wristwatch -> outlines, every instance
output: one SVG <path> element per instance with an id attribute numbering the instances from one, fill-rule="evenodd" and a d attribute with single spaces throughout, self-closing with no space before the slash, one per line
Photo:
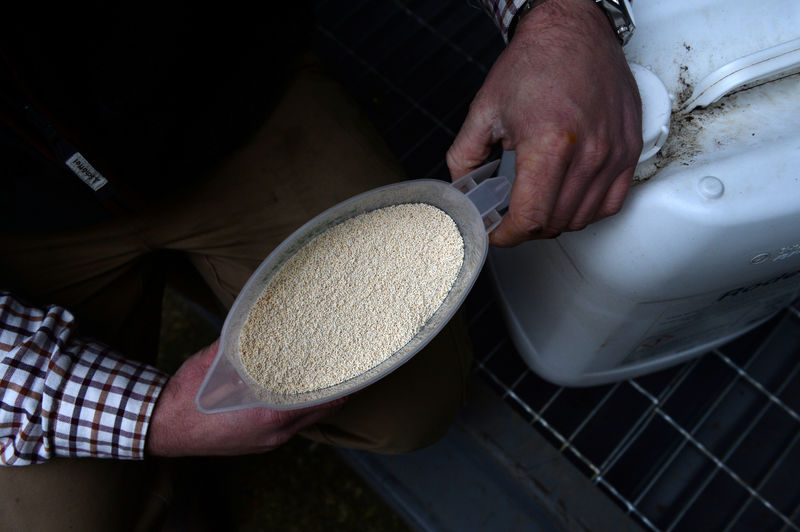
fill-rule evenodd
<path id="1" fill-rule="evenodd" d="M 622 45 L 626 45 L 634 33 L 635 27 L 635 23 L 631 6 L 630 0 L 591 0 L 605 12 L 611 23 L 614 30 Z M 547 0 L 526 0 L 518 9 L 509 27 L 508 34 L 508 39 L 510 40 L 516 28 L 518 22 L 528 11 Z"/>
<path id="2" fill-rule="evenodd" d="M 624 47 L 633 35 L 635 28 L 635 23 L 631 6 L 630 0 L 594 0 L 596 4 L 603 8 L 611 23 L 614 30 Z"/>

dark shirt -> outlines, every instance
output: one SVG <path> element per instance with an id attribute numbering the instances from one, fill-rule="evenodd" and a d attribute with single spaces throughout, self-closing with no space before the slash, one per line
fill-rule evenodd
<path id="1" fill-rule="evenodd" d="M 302 7 L 275 5 L 259 9 L 223 4 L 177 6 L 167 1 L 149 6 L 142 2 L 108 6 L 68 3 L 46 10 L 37 5 L 14 8 L 0 39 L 5 62 L 0 63 L 2 85 L 10 96 L 0 101 L 4 120 L 0 124 L 0 213 L 3 231 L 32 232 L 77 227 L 115 215 L 99 201 L 95 193 L 62 164 L 48 156 L 48 146 L 34 141 L 40 136 L 15 106 L 19 99 L 26 99 L 112 183 L 147 205 L 168 200 L 201 178 L 203 171 L 240 145 L 262 122 L 284 88 L 291 58 L 306 46 L 307 13 Z"/>

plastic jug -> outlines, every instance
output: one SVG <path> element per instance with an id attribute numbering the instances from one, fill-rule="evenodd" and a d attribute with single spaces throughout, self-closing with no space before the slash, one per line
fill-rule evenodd
<path id="1" fill-rule="evenodd" d="M 673 0 L 636 4 L 637 34 L 625 49 L 629 61 L 637 63 L 662 81 L 671 102 L 667 132 L 648 148 L 637 169 L 637 179 L 620 214 L 551 241 L 530 242 L 513 249 L 492 249 L 489 259 L 490 270 L 514 344 L 529 366 L 543 377 L 557 384 L 581 386 L 599 384 L 648 373 L 693 358 L 759 325 L 800 296 L 800 74 L 800 6 L 789 0 L 761 4 L 711 0 L 699 3 Z M 646 115 L 654 91 L 637 77 Z M 500 172 L 514 176 L 513 152 L 504 154 Z"/>

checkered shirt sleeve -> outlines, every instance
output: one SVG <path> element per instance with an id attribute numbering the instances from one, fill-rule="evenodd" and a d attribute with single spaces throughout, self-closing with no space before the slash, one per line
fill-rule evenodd
<path id="1" fill-rule="evenodd" d="M 129 459 L 143 459 L 148 426 L 155 403 L 168 377 L 155 368 L 125 359 L 99 343 L 87 342 L 73 336 L 75 325 L 73 316 L 65 309 L 55 306 L 44 309 L 35 309 L 22 304 L 9 293 L 0 292 L 0 390 L 2 394 L 0 405 L 0 465 L 22 465 L 43 462 L 54 456 Z"/>
<path id="2" fill-rule="evenodd" d="M 504 40 L 508 43 L 508 34 L 511 23 L 519 8 L 524 4 L 526 0 L 480 0 L 484 9 L 493 20 L 499 29 Z"/>

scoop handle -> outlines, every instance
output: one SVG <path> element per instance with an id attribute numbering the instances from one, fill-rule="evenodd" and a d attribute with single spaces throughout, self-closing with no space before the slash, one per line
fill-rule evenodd
<path id="1" fill-rule="evenodd" d="M 508 199 L 511 188 L 511 181 L 504 176 L 490 177 L 498 167 L 500 163 L 499 159 L 482 166 L 463 176 L 454 182 L 452 186 L 467 196 L 477 208 L 482 218 L 487 233 L 491 232 L 502 220 L 501 210 L 508 205 Z"/>

